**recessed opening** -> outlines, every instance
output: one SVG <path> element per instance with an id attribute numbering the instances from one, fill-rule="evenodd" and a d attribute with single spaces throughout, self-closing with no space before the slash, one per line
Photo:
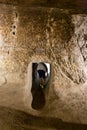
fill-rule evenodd
<path id="1" fill-rule="evenodd" d="M 18 16 L 18 15 L 19 14 L 15 13 L 17 19 Z"/>
<path id="2" fill-rule="evenodd" d="M 16 27 L 14 24 L 13 26 L 14 30 Z"/>
<path id="3" fill-rule="evenodd" d="M 15 32 L 13 32 L 13 35 L 15 35 Z"/>
<path id="4" fill-rule="evenodd" d="M 46 99 L 45 94 L 47 87 L 48 89 L 50 78 L 50 64 L 49 63 L 45 63 L 41 62 L 39 63 L 32 63 L 32 86 L 31 91 L 33 99 L 32 100 L 32 105 L 31 103 L 32 108 L 37 110 L 41 109 L 45 106 L 46 102 Z"/>

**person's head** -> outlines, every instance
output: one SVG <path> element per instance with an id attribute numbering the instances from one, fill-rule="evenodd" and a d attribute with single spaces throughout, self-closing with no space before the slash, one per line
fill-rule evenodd
<path id="1" fill-rule="evenodd" d="M 37 71 L 39 72 L 39 76 L 45 78 L 47 77 L 48 69 L 45 63 L 41 62 L 40 62 L 37 67 Z"/>
<path id="2" fill-rule="evenodd" d="M 37 71 L 39 75 L 39 78 L 40 84 L 44 85 L 45 84 L 45 80 L 47 76 L 47 65 L 46 67 L 45 63 L 41 62 L 42 63 L 39 63 L 37 67 Z"/>

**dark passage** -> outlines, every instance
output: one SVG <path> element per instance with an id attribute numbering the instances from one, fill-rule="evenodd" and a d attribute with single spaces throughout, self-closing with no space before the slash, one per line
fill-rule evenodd
<path id="1" fill-rule="evenodd" d="M 45 90 L 47 86 L 48 82 L 48 78 L 49 80 L 48 75 L 48 69 L 46 65 L 47 64 L 40 62 L 42 63 L 33 63 L 32 66 L 32 87 L 31 91 L 32 95 L 33 98 L 32 103 L 31 105 L 33 109 L 38 109 L 36 110 L 42 109 L 45 105 L 46 102 L 45 97 Z"/>
<path id="2" fill-rule="evenodd" d="M 32 107 L 33 109 L 37 109 L 38 110 L 44 107 L 46 101 L 45 100 L 44 90 L 39 86 L 38 88 L 33 94 Z"/>

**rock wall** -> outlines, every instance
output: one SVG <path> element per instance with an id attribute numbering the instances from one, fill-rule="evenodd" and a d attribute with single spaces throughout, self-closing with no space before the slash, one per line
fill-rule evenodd
<path id="1" fill-rule="evenodd" d="M 87 51 L 86 53 L 87 35 L 86 33 L 87 29 L 87 15 L 73 14 L 71 15 L 68 10 L 49 8 L 37 8 L 29 7 L 29 8 L 13 6 L 5 6 L 5 5 L 0 8 L 1 13 L 0 14 L 0 105 L 11 107 L 21 110 L 25 111 L 34 115 L 53 117 L 59 118 L 65 121 L 72 122 L 87 123 L 87 104 L 86 100 L 87 98 L 86 94 L 87 90 L 87 75 L 86 71 Z M 31 108 L 32 97 L 31 93 L 32 79 L 31 75 L 32 73 L 32 62 L 47 62 L 51 64 L 51 78 L 49 92 L 46 93 L 46 104 L 44 108 L 40 111 L 36 111 Z"/>

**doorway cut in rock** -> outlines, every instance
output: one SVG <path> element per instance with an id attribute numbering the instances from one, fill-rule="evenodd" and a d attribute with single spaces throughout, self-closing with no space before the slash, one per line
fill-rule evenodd
<path id="1" fill-rule="evenodd" d="M 31 103 L 32 108 L 37 110 L 42 109 L 45 105 L 46 101 L 45 94 L 46 90 L 49 86 L 50 74 L 50 64 L 48 63 L 40 62 L 38 63 L 32 63 L 32 86 L 31 91 L 33 99 L 32 100 L 32 105 Z"/>

